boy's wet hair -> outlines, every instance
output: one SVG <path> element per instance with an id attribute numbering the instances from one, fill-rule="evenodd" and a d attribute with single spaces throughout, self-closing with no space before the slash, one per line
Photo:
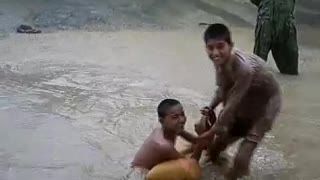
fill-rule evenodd
<path id="1" fill-rule="evenodd" d="M 163 118 L 167 115 L 167 111 L 172 107 L 176 105 L 181 104 L 178 100 L 172 99 L 166 99 L 162 100 L 158 106 L 157 110 L 158 116 L 159 118 Z"/>
<path id="2" fill-rule="evenodd" d="M 206 30 L 204 33 L 204 40 L 206 44 L 210 39 L 217 39 L 226 41 L 229 44 L 231 44 L 231 33 L 229 29 L 226 25 L 219 23 L 214 23 L 216 24 L 211 24 Z"/>

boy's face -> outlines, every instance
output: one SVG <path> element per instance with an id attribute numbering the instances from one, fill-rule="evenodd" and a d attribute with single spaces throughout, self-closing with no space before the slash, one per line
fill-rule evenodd
<path id="1" fill-rule="evenodd" d="M 181 104 L 176 104 L 178 105 L 173 106 L 166 112 L 166 116 L 161 120 L 162 124 L 163 127 L 167 130 L 177 133 L 181 132 L 184 128 L 184 126 L 186 122 L 186 117 L 183 108 Z"/>
<path id="2" fill-rule="evenodd" d="M 233 49 L 233 44 L 230 44 L 225 41 L 226 40 L 214 39 L 209 39 L 206 44 L 206 50 L 209 57 L 215 65 L 222 65 L 226 63 L 229 59 L 231 55 L 232 47 Z"/>

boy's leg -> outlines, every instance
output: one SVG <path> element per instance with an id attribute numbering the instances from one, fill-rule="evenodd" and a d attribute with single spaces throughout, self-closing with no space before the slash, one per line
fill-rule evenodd
<path id="1" fill-rule="evenodd" d="M 281 94 L 277 93 L 270 98 L 266 105 L 258 107 L 265 109 L 265 113 L 261 117 L 257 119 L 246 135 L 245 140 L 241 144 L 235 159 L 233 168 L 226 174 L 226 180 L 235 180 L 240 177 L 249 175 L 249 168 L 250 162 L 256 148 L 262 140 L 267 132 L 271 130 L 272 126 L 280 111 L 282 103 L 281 100 Z"/>
<path id="2" fill-rule="evenodd" d="M 251 159 L 258 144 L 258 143 L 250 141 L 247 139 L 245 139 L 241 144 L 239 148 L 238 152 L 234 161 L 234 164 L 232 168 L 226 173 L 225 178 L 227 180 L 238 180 L 236 179 L 243 177 L 241 176 L 246 176 L 250 174 L 249 167 Z"/>
<path id="3" fill-rule="evenodd" d="M 248 133 L 244 140 L 241 144 L 238 151 L 234 161 L 234 165 L 229 171 L 226 175 L 226 180 L 237 180 L 237 179 L 250 174 L 249 166 L 250 166 L 251 159 L 253 155 L 256 148 L 264 137 L 266 132 L 269 130 L 268 122 L 273 122 L 268 120 L 264 117 L 259 119 Z"/>
<path id="4" fill-rule="evenodd" d="M 215 138 L 210 147 L 210 154 L 212 161 L 218 160 L 217 159 L 222 151 L 224 151 L 227 147 L 235 142 L 241 138 L 245 138 L 252 126 L 249 120 L 240 118 L 239 117 L 235 117 L 235 119 L 234 124 L 229 127 L 228 134 L 224 136 L 215 136 Z"/>
<path id="5" fill-rule="evenodd" d="M 238 140 L 239 140 L 240 137 L 239 137 L 228 135 L 224 136 L 215 136 L 215 137 L 209 146 L 208 149 L 211 160 L 213 162 L 217 161 L 217 160 L 219 157 L 220 153 L 224 151 L 228 146 Z"/>
<path id="6" fill-rule="evenodd" d="M 234 161 L 234 165 L 226 175 L 226 180 L 235 180 L 240 177 L 249 175 L 250 171 L 249 167 L 250 165 L 251 159 L 257 147 L 264 137 L 266 132 L 268 132 L 271 128 L 273 122 L 276 116 L 276 112 L 274 115 L 266 115 L 258 120 L 257 121 L 248 133 L 248 134 L 245 138 L 245 139 L 241 144 L 237 153 L 236 157 Z M 274 108 L 266 108 L 268 113 L 268 109 L 273 111 L 274 113 Z M 267 119 L 267 117 L 273 117 L 273 119 Z"/>

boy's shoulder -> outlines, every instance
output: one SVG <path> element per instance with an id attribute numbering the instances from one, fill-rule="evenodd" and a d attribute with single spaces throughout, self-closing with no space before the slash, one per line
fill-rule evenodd
<path id="1" fill-rule="evenodd" d="M 174 146 L 174 144 L 170 142 L 166 139 L 164 138 L 162 129 L 160 128 L 156 128 L 156 130 L 155 128 L 149 137 L 148 140 L 157 146 L 157 147 L 163 149 L 161 148 L 166 148 L 172 146 Z"/>
<path id="2" fill-rule="evenodd" d="M 249 60 L 253 60 L 259 63 L 260 64 L 266 64 L 264 60 L 255 54 L 250 52 L 251 53 L 242 50 L 238 48 L 234 48 L 233 51 L 234 54 L 242 59 Z"/>
<path id="3" fill-rule="evenodd" d="M 174 146 L 174 143 L 171 142 L 164 137 L 163 131 L 160 127 L 159 129 L 156 129 L 155 132 L 155 137 L 154 141 L 159 147 L 166 148 L 170 146 Z"/>
<path id="4" fill-rule="evenodd" d="M 262 69 L 266 69 L 266 63 L 263 59 L 256 55 L 252 53 L 248 53 L 242 50 L 235 48 L 233 51 L 233 53 L 242 63 L 244 65 L 253 71 L 253 73 Z"/>

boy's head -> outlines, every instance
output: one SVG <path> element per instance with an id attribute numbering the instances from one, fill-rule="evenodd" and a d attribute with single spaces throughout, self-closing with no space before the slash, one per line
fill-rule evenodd
<path id="1" fill-rule="evenodd" d="M 213 62 L 214 63 L 218 65 L 221 65 L 227 62 L 231 55 L 232 47 L 233 49 L 233 44 L 231 36 L 231 33 L 227 26 L 223 25 L 225 24 L 216 23 L 209 26 L 206 30 L 204 34 L 204 39 L 206 46 L 206 50 L 209 57 Z"/>
<path id="2" fill-rule="evenodd" d="M 175 133 L 178 133 L 184 129 L 184 126 L 186 122 L 186 117 L 182 106 L 180 102 L 174 99 L 166 99 L 162 101 L 161 101 L 157 109 L 159 120 L 163 128 L 167 130 L 171 131 Z"/>

